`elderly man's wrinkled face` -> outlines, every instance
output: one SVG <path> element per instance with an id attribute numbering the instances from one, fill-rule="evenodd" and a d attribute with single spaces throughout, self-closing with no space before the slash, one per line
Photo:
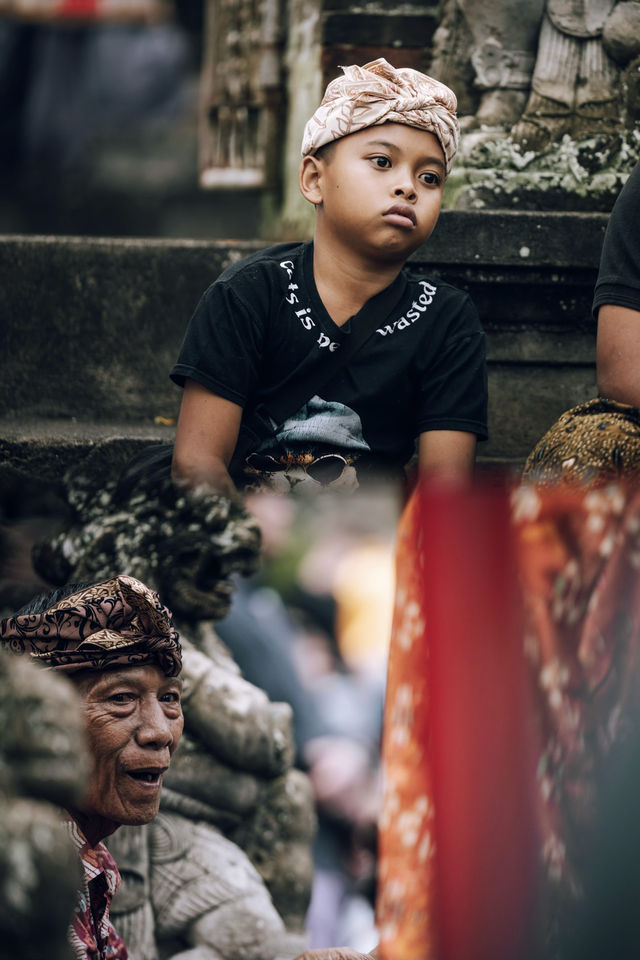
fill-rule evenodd
<path id="1" fill-rule="evenodd" d="M 87 675 L 77 682 L 85 708 L 89 746 L 95 765 L 81 808 L 84 815 L 118 824 L 143 824 L 153 819 L 158 812 L 163 774 L 169 766 L 170 758 L 179 740 L 183 726 L 181 698 L 182 681 L 178 678 L 168 678 L 154 665 L 142 665 L 114 669 L 100 674 Z"/>

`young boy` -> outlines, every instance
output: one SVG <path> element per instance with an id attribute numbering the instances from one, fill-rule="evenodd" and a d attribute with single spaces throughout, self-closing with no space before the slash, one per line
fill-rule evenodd
<path id="1" fill-rule="evenodd" d="M 280 244 L 234 264 L 206 291 L 190 323 L 172 378 L 184 388 L 173 459 L 173 477 L 186 484 L 206 483 L 230 495 L 256 469 L 293 485 L 302 478 L 338 485 L 361 482 L 366 475 L 399 471 L 412 455 L 417 437 L 420 473 L 467 477 L 472 473 L 477 437 L 486 437 L 486 384 L 484 336 L 470 298 L 449 284 L 402 271 L 407 259 L 431 234 L 440 212 L 443 187 L 457 151 L 456 97 L 445 85 L 410 68 L 396 69 L 381 58 L 362 67 L 343 67 L 344 76 L 330 83 L 320 106 L 305 128 L 299 178 L 302 195 L 317 208 L 314 242 Z M 308 379 L 312 393 L 248 457 L 248 465 L 232 478 L 228 471 L 243 417 L 261 403 L 267 411 L 277 389 L 293 372 L 298 381 Z M 368 321 L 372 332 L 342 367 L 335 366 L 358 326 Z M 321 387 L 313 387 L 319 364 L 327 372 Z"/>

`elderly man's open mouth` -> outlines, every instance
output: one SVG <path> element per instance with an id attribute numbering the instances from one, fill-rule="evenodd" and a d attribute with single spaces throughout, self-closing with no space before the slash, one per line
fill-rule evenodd
<path id="1" fill-rule="evenodd" d="M 162 776 L 168 768 L 164 766 L 159 768 L 151 767 L 133 769 L 125 771 L 128 776 L 137 782 L 144 786 L 157 787 L 161 785 Z"/>

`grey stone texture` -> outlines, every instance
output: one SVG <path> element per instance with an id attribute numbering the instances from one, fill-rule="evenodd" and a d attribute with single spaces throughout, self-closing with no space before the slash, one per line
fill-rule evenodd
<path id="1" fill-rule="evenodd" d="M 607 52 L 618 64 L 625 66 L 633 59 L 640 54 L 640 6 L 636 0 L 632 2 L 622 2 L 617 4 L 606 23 L 603 32 L 603 43 Z"/>
<path id="2" fill-rule="evenodd" d="M 0 654 L 0 960 L 72 960 L 65 933 L 76 902 L 81 873 L 77 854 L 61 822 L 60 807 L 75 805 L 82 793 L 89 764 L 85 743 L 84 720 L 79 699 L 67 678 L 40 669 L 26 658 L 13 656 L 3 650 Z"/>
<path id="3" fill-rule="evenodd" d="M 0 387 L 0 415 L 41 418 L 70 417 L 88 421 L 153 423 L 154 415 L 169 417 L 176 412 L 179 392 L 170 388 L 167 378 L 188 319 L 202 292 L 232 261 L 260 246 L 250 242 L 231 244 L 142 240 L 102 240 L 10 237 L 0 240 L 0 269 L 5 292 L 0 339 L 0 352 L 6 366 Z"/>
<path id="4" fill-rule="evenodd" d="M 456 91 L 463 134 L 448 202 L 457 209 L 490 209 L 606 211 L 610 209 L 637 157 L 640 128 L 638 69 L 640 62 L 640 17 L 638 3 L 612 0 L 534 0 L 526 5 L 513 0 L 445 0 L 433 45 L 432 73 Z"/>
<path id="5" fill-rule="evenodd" d="M 18 476 L 35 476 L 55 485 L 66 468 L 86 461 L 88 471 L 103 477 L 119 468 L 144 442 L 172 439 L 173 428 L 154 419 L 175 420 L 181 393 L 167 378 L 189 318 L 202 292 L 227 265 L 265 244 L 250 242 L 103 240 L 0 237 L 0 280 L 4 293 L 0 314 L 0 355 L 4 359 L 0 390 L 0 489 Z M 481 461 L 521 464 L 532 446 L 562 411 L 595 394 L 595 330 L 590 307 L 607 215 L 580 214 L 445 210 L 430 241 L 413 256 L 412 268 L 440 276 L 468 290 L 478 306 L 488 337 L 491 441 L 479 447 Z"/>

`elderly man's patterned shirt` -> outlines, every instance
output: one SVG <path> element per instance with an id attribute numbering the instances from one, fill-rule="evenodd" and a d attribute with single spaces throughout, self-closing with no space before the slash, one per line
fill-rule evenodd
<path id="1" fill-rule="evenodd" d="M 120 883 L 120 876 L 114 861 L 103 842 L 91 847 L 75 821 L 67 821 L 70 838 L 78 850 L 84 873 L 84 884 L 78 895 L 78 901 L 68 934 L 76 960 L 128 960 L 128 953 L 124 943 L 114 929 L 109 916 L 111 901 Z"/>

